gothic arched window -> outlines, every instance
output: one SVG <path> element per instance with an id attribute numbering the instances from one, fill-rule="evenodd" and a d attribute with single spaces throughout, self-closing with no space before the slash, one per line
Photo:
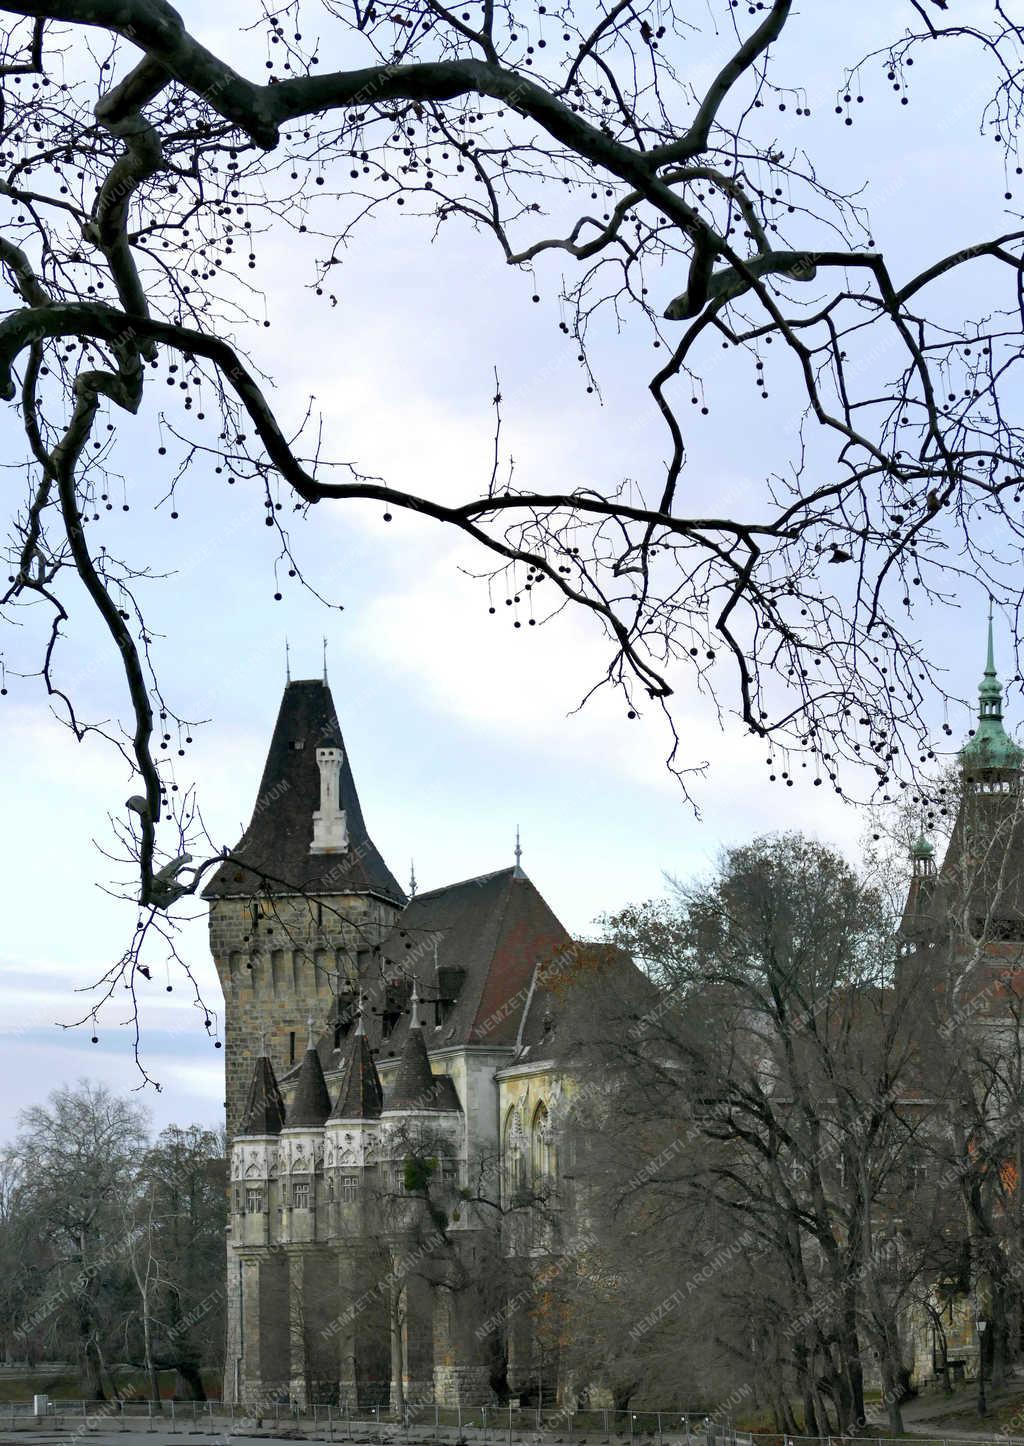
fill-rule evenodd
<path id="1" fill-rule="evenodd" d="M 554 1173 L 554 1167 L 549 1114 L 546 1106 L 542 1100 L 537 1106 L 533 1116 L 530 1138 L 531 1182 L 535 1190 L 545 1185 Z"/>

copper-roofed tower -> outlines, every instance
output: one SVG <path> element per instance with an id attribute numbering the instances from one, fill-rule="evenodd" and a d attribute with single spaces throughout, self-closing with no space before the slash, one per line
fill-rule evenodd
<path id="1" fill-rule="evenodd" d="M 1003 692 L 995 669 L 992 619 L 989 615 L 986 662 L 979 690 L 978 724 L 959 753 L 962 781 L 955 820 L 942 866 L 936 871 L 932 847 L 922 835 L 911 851 L 913 873 L 901 932 L 905 943 L 918 950 L 913 956 L 932 975 L 951 970 L 962 988 L 969 977 L 983 984 L 986 971 L 1020 955 L 1024 944 L 1024 818 L 1022 814 L 1021 778 L 1024 752 L 1007 733 L 1003 721 Z"/>
<path id="2" fill-rule="evenodd" d="M 960 751 L 960 759 L 966 783 L 985 792 L 1017 790 L 1024 751 L 1008 737 L 1003 724 L 1003 691 L 996 672 L 994 660 L 992 614 L 989 610 L 986 666 L 979 688 L 979 717 L 973 735 Z"/>
<path id="3" fill-rule="evenodd" d="M 269 1053 L 279 1075 L 297 1064 L 310 1015 L 321 1030 L 335 1013 L 338 996 L 351 996 L 369 970 L 374 950 L 393 927 L 406 898 L 368 834 L 331 692 L 325 679 L 289 681 L 286 685 L 248 829 L 203 893 L 210 902 L 210 943 L 225 997 L 226 1110 L 229 1136 L 237 1131 L 259 1035 L 266 1031 Z"/>

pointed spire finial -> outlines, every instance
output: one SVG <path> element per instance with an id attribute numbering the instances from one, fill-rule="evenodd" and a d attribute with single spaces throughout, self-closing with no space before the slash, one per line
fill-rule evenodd
<path id="1" fill-rule="evenodd" d="M 365 1035 L 364 1021 L 363 1017 L 364 1001 L 361 990 L 357 999 L 355 1036 L 361 1036 Z"/>
<path id="2" fill-rule="evenodd" d="M 996 671 L 994 658 L 993 621 L 993 601 L 990 594 L 987 633 L 987 646 L 985 671 L 979 689 L 980 706 L 979 715 L 981 723 L 987 719 L 1002 720 L 1002 689 Z"/>
<path id="3" fill-rule="evenodd" d="M 519 825 L 517 824 L 516 828 L 515 859 L 515 873 L 517 877 L 521 876 L 521 858 L 522 854 Z"/>
<path id="4" fill-rule="evenodd" d="M 415 869 L 414 860 L 410 860 L 409 898 L 415 897 L 417 890 L 417 881 L 415 873 Z"/>
<path id="5" fill-rule="evenodd" d="M 327 657 L 327 649 L 328 641 L 325 635 L 322 640 L 323 644 L 323 681 L 326 686 L 328 682 Z"/>
<path id="6" fill-rule="evenodd" d="M 269 1058 L 269 1054 L 267 1046 L 267 1038 L 265 1029 L 260 1031 L 259 1038 L 259 1057 L 265 1057 Z"/>
<path id="7" fill-rule="evenodd" d="M 314 1018 L 311 1012 L 307 1018 L 307 1025 L 308 1029 L 307 1036 L 307 1050 L 315 1049 L 314 1030 Z"/>
<path id="8" fill-rule="evenodd" d="M 419 1015 L 419 1000 L 417 982 L 414 976 L 412 983 L 411 1002 L 411 1012 L 410 1029 L 419 1029 L 422 1027 Z"/>
<path id="9" fill-rule="evenodd" d="M 288 638 L 286 636 L 285 643 L 286 671 L 286 683 L 290 683 L 291 679 L 290 668 L 290 647 Z"/>

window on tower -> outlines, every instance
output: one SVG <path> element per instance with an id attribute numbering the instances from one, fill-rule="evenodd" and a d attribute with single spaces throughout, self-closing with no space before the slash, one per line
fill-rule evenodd
<path id="1" fill-rule="evenodd" d="M 261 1188 L 255 1187 L 248 1187 L 246 1190 L 246 1212 L 252 1214 L 262 1213 L 263 1209 L 263 1192 Z"/>
<path id="2" fill-rule="evenodd" d="M 340 1194 L 341 1202 L 347 1204 L 354 1203 L 358 1195 L 358 1178 L 353 1176 L 342 1176 L 340 1182 Z"/>
<path id="3" fill-rule="evenodd" d="M 298 1182 L 293 1185 L 293 1207 L 300 1209 L 308 1209 L 310 1205 L 310 1186 L 308 1182 Z"/>

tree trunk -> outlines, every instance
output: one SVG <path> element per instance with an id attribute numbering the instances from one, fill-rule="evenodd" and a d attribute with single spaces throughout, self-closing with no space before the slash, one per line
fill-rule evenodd
<path id="1" fill-rule="evenodd" d="M 188 1399 L 204 1402 L 207 1398 L 200 1368 L 196 1363 L 189 1362 L 187 1363 L 178 1363 L 175 1368 L 183 1388 L 182 1394 Z"/>
<path id="2" fill-rule="evenodd" d="M 402 1292 L 400 1285 L 393 1285 L 389 1293 L 389 1311 L 392 1406 L 396 1412 L 403 1412 L 405 1405 L 404 1386 L 405 1364 L 404 1360 L 401 1297 Z"/>

